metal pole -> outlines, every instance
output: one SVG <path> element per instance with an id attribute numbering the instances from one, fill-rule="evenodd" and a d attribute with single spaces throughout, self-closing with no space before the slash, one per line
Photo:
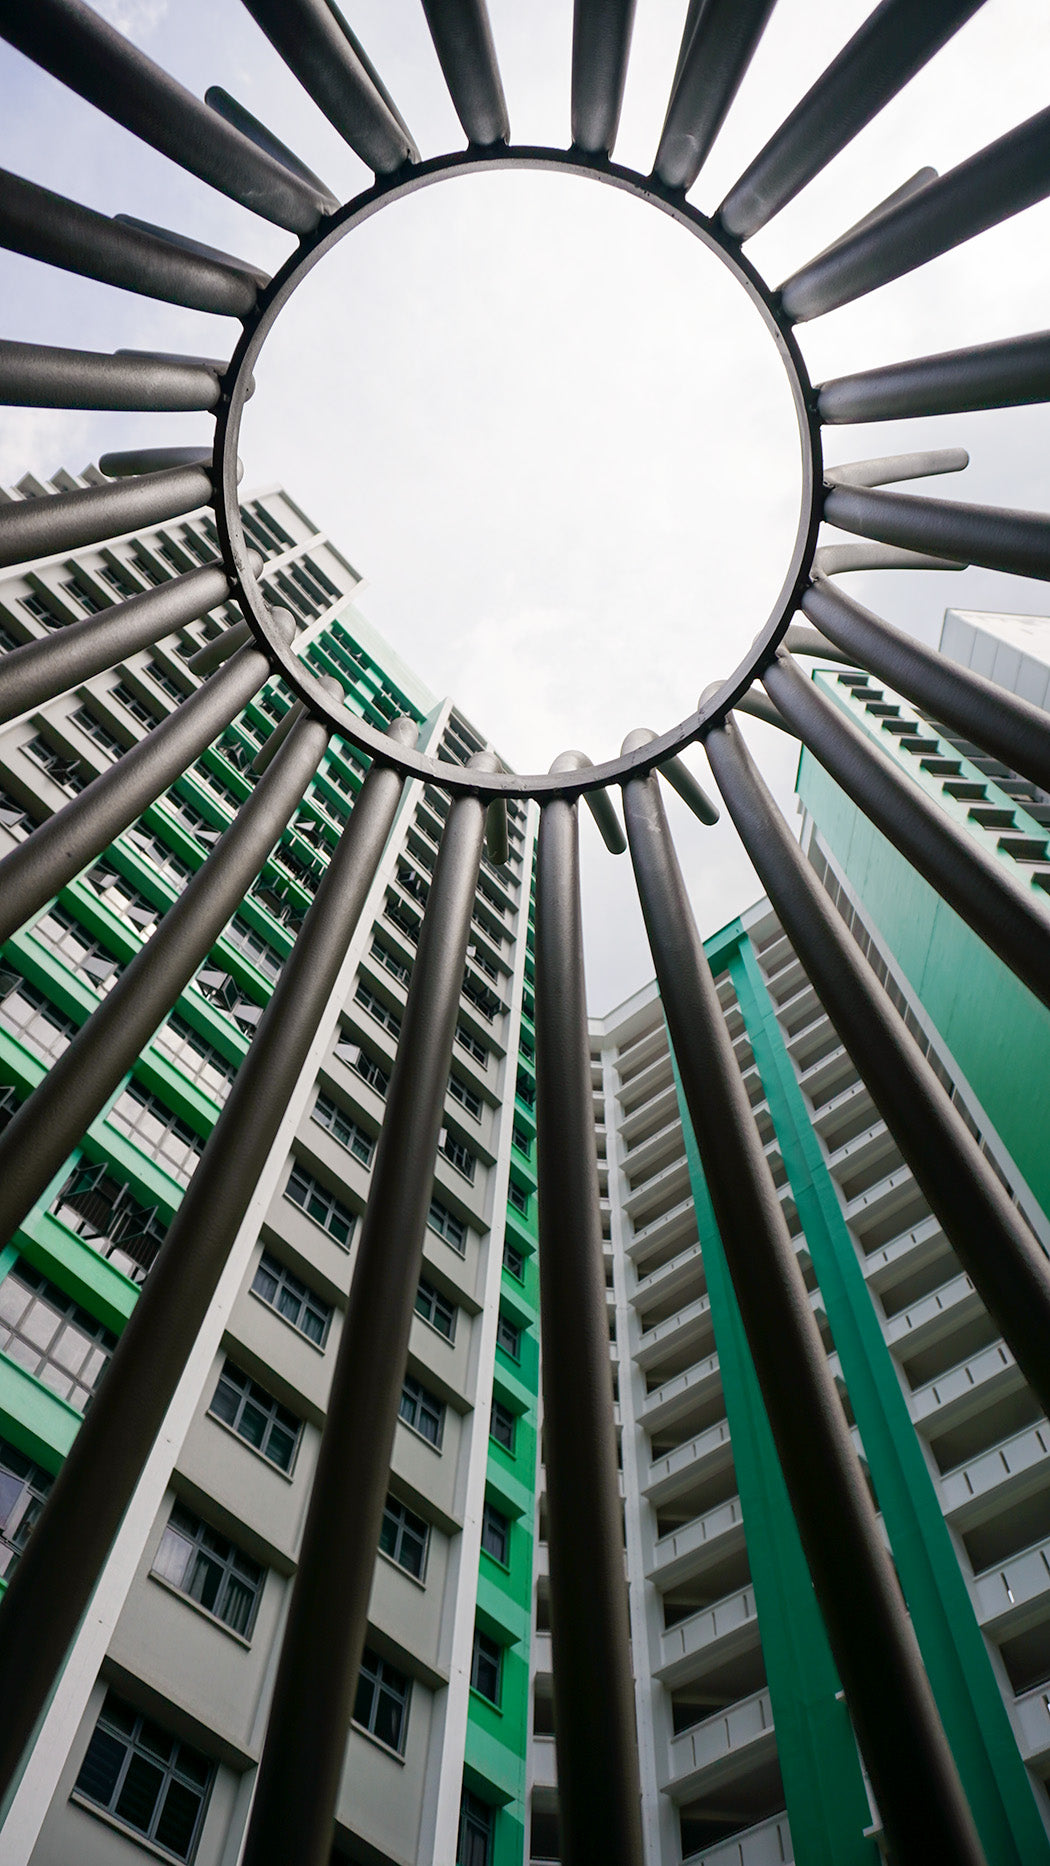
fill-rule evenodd
<path id="1" fill-rule="evenodd" d="M 871 613 L 823 578 L 804 592 L 801 608 L 835 643 L 834 659 L 841 654 L 851 665 L 868 669 L 898 692 L 910 699 L 932 719 L 945 722 L 1016 771 L 1050 793 L 1050 718 L 1041 708 L 929 648 Z M 793 650 L 792 633 L 798 638 L 803 631 L 789 628 L 786 643 Z"/>
<path id="2" fill-rule="evenodd" d="M 480 146 L 509 142 L 510 132 L 508 114 L 485 0 L 423 0 L 423 8 L 454 107 L 470 144 Z"/>
<path id="3" fill-rule="evenodd" d="M 688 15 L 679 66 L 668 107 L 654 167 L 655 176 L 669 189 L 686 190 L 694 184 L 747 70 L 776 0 L 707 0 L 695 16 Z"/>
<path id="4" fill-rule="evenodd" d="M 731 1045 L 669 834 L 655 776 L 626 782 L 623 793 L 630 850 L 668 1028 L 730 1272 L 813 1583 L 889 1842 L 898 1866 L 927 1866 L 934 1860 L 974 1866 L 984 1858 L 850 1434 Z"/>
<path id="5" fill-rule="evenodd" d="M 620 118 L 637 0 L 575 0 L 573 19 L 571 122 L 573 145 L 590 153 L 611 154 Z"/>
<path id="6" fill-rule="evenodd" d="M 397 809 L 403 782 L 393 769 L 374 764 L 363 788 L 188 1189 L 0 1608 L 0 1690 L 8 1712 L 0 1745 L 0 1783 L 10 1781 L 92 1592 L 215 1293 L 223 1268 L 334 986 Z M 328 734 L 315 723 L 303 728 L 273 767 L 271 828 L 281 811 L 288 815 L 317 762 Z M 416 737 L 410 722 L 398 721 L 390 734 L 404 744 Z"/>
<path id="7" fill-rule="evenodd" d="M 863 422 L 1021 405 L 1050 399 L 1050 332 L 1040 332 L 1003 341 L 902 362 L 828 381 L 818 389 L 818 411 L 824 424 Z"/>
<path id="8" fill-rule="evenodd" d="M 827 523 L 873 540 L 1018 575 L 1042 579 L 1050 577 L 1050 518 L 1042 514 L 848 486 L 830 486 L 825 495 L 823 516 Z"/>
<path id="9" fill-rule="evenodd" d="M 557 798 L 541 808 L 536 875 L 536 1043 L 540 1277 L 545 1456 L 548 1499 L 554 1695 L 562 1857 L 567 1866 L 642 1866 L 640 1787 L 621 1512 L 609 1364 L 609 1342 L 582 949 L 577 803 Z"/>
<path id="10" fill-rule="evenodd" d="M 286 64 L 347 143 L 378 176 L 391 174 L 410 161 L 419 161 L 419 151 L 339 14 L 323 0 L 243 0 L 247 8 Z"/>
<path id="11" fill-rule="evenodd" d="M 416 1292 L 485 826 L 484 800 L 468 796 L 452 803 L 427 904 L 361 1232 L 263 1749 L 241 1866 L 329 1866 L 333 1822 L 361 1658 Z M 472 768 L 497 769 L 493 754 L 478 753 Z"/>
<path id="12" fill-rule="evenodd" d="M 0 404 L 71 409 L 153 411 L 153 412 L 213 410 L 220 398 L 219 366 L 205 360 L 189 361 L 86 351 L 0 339 Z"/>
<path id="13" fill-rule="evenodd" d="M 1050 1414 L 1050 1262 L 1022 1220 L 983 1153 L 833 909 L 759 777 L 740 734 L 731 723 L 707 739 L 708 756 L 723 796 L 777 915 L 923 1193 L 1044 1408 Z"/>
<path id="14" fill-rule="evenodd" d="M 111 766 L 0 861 L 0 943 L 9 938 L 105 849 L 181 775 L 254 696 L 271 672 L 268 658 L 259 650 L 245 646 L 219 671 Z"/>
<path id="15" fill-rule="evenodd" d="M 782 717 L 865 814 L 1037 997 L 1050 1007 L 1050 920 L 1033 895 L 1017 886 L 998 864 L 961 829 L 784 655 L 780 652 L 762 677 L 767 693 Z"/>
<path id="16" fill-rule="evenodd" d="M 0 507 L 0 569 L 89 545 L 171 519 L 213 503 L 211 472 L 200 465 L 174 468 L 109 485 L 97 486 L 6 504 Z"/>

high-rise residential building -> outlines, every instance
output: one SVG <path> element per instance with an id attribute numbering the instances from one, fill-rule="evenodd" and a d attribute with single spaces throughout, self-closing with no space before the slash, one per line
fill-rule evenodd
<path id="1" fill-rule="evenodd" d="M 417 784 L 405 796 L 329 1008 L 157 1450 L 144 1474 L 5 1825 L 5 1860 L 114 1862 L 151 1855 L 213 1863 L 233 1858 L 243 1826 L 389 1079 L 447 800 Z M 523 1859 L 538 1370 L 530 894 L 533 822 L 512 804 L 506 865 L 481 864 L 369 1622 L 337 1819 L 336 1856 L 364 1862 L 457 1859 L 508 1866 Z M 0 1552 L 9 1577 L 175 1212 L 361 784 L 366 762 L 334 738 L 294 818 L 192 983 L 0 1258 Z M 156 927 L 253 787 L 253 761 L 291 697 L 272 679 L 193 768 L 4 948 L 0 978 L 1 1099 L 8 1114 L 35 1084 Z M 295 618 L 297 652 L 316 672 L 336 675 L 354 712 L 379 727 L 407 714 L 433 754 L 461 764 L 486 743 L 450 702 L 437 703 L 353 607 L 358 574 L 282 490 L 244 499 L 245 533 L 264 560 L 263 589 Z M 200 682 L 193 659 L 238 616 L 214 612 L 5 728 L 0 738 L 1 840 L 5 851 L 160 723 Z M 212 516 L 205 510 L 97 548 L 27 565 L 0 583 L 4 650 L 47 636 L 217 556 Z M 42 499 L 99 477 L 22 481 L 15 496 Z"/>
<path id="2" fill-rule="evenodd" d="M 446 804 L 433 786 L 408 788 L 339 981 L 158 1446 L 148 1464 L 6 1820 L 5 1861 L 120 1866 L 146 1856 L 232 1866 L 243 1834 L 373 1157 Z M 480 872 L 363 1663 L 340 1793 L 333 1856 L 371 1866 L 515 1866 L 560 1858 L 539 1373 L 531 903 L 535 810 L 511 806 L 509 863 Z M 653 984 L 591 1024 L 591 1068 L 648 1866 L 876 1863 L 881 1833 L 807 1573 Z M 839 1389 L 990 1861 L 1050 1859 L 1050 1435 L 1006 1348 L 933 1217 L 769 906 L 762 900 L 705 941 L 723 1014 Z M 0 1548 L 10 1575 L 164 1237 L 363 778 L 364 760 L 335 738 L 294 818 L 197 976 L 0 1259 Z M 1050 1197 L 1037 1084 L 1048 1053 L 1047 1014 L 804 753 L 798 777 L 807 859 L 1038 1239 L 1050 1248 Z M 3 951 L 0 1008 L 4 1109 L 17 1107 L 154 929 L 253 787 L 253 761 L 290 699 L 273 678 L 191 770 Z M 488 743 L 449 701 L 437 702 L 360 614 L 357 573 L 282 490 L 246 497 L 244 521 L 272 599 L 294 615 L 297 652 L 375 726 L 407 713 L 428 750 L 460 763 Z M 236 616 L 210 614 L 0 732 L 2 850 L 148 733 L 200 682 L 194 660 Z M 822 690 L 1023 886 L 1045 887 L 1050 799 L 859 673 L 831 665 L 814 673 Z M 39 639 L 216 555 L 205 512 L 26 568 L 0 582 L 4 649 Z M 1035 700 L 1045 640 L 1031 622 L 948 614 L 943 649 Z M 21 483 L 24 498 L 91 483 L 92 474 Z"/>

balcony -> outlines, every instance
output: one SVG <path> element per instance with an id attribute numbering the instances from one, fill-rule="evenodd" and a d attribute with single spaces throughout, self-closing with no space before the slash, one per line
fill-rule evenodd
<path id="1" fill-rule="evenodd" d="M 660 1662 L 655 1671 L 665 1685 L 672 1687 L 694 1681 L 706 1672 L 729 1662 L 758 1643 L 758 1624 L 753 1588 L 749 1585 L 708 1607 L 703 1608 L 663 1633 L 660 1642 Z"/>
<path id="2" fill-rule="evenodd" d="M 626 1252 L 637 1262 L 660 1249 L 681 1248 L 696 1241 L 697 1235 L 696 1215 L 692 1197 L 687 1196 L 635 1230 L 634 1235 L 626 1241 Z"/>
<path id="3" fill-rule="evenodd" d="M 675 1375 L 648 1394 L 641 1409 L 640 1422 L 651 1437 L 666 1430 L 695 1409 L 711 1402 L 721 1391 L 721 1376 L 718 1356 L 716 1352 L 695 1363 L 682 1373 Z"/>
<path id="4" fill-rule="evenodd" d="M 1050 1598 L 1050 1537 L 977 1577 L 975 1584 L 978 1617 L 983 1627 L 995 1640 L 1006 1634 L 1012 1634 L 1046 1617 Z"/>
<path id="5" fill-rule="evenodd" d="M 739 1497 L 734 1496 L 661 1538 L 656 1544 L 653 1564 L 647 1575 L 662 1592 L 699 1577 L 710 1567 L 744 1546 L 743 1516 Z"/>
<path id="6" fill-rule="evenodd" d="M 691 1190 L 686 1160 L 682 1155 L 629 1193 L 623 1202 L 624 1210 L 633 1222 L 646 1222 L 662 1215 L 673 1206 L 681 1203 Z"/>
<path id="7" fill-rule="evenodd" d="M 1000 1340 L 914 1392 L 911 1397 L 912 1420 L 930 1436 L 931 1427 L 940 1433 L 980 1412 L 993 1400 L 1024 1385 L 1012 1355 Z"/>
<path id="8" fill-rule="evenodd" d="M 633 1356 L 636 1364 L 645 1372 L 667 1360 L 688 1354 L 690 1362 L 699 1358 L 701 1353 L 706 1352 L 713 1335 L 709 1297 L 705 1292 L 645 1332 Z"/>
<path id="9" fill-rule="evenodd" d="M 941 1497 L 945 1513 L 960 1530 L 986 1519 L 989 1514 L 1042 1488 L 1050 1471 L 1050 1426 L 1044 1421 L 1029 1427 L 952 1471 L 941 1480 Z"/>
<path id="10" fill-rule="evenodd" d="M 670 1775 L 664 1787 L 677 1804 L 714 1791 L 750 1769 L 774 1758 L 776 1747 L 769 1690 L 763 1689 L 674 1737 L 670 1744 Z"/>
<path id="11" fill-rule="evenodd" d="M 732 1460 L 728 1419 L 723 1419 L 650 1464 L 649 1482 L 644 1487 L 645 1495 L 654 1507 L 667 1503 L 730 1468 Z"/>
<path id="12" fill-rule="evenodd" d="M 697 1240 L 639 1280 L 632 1298 L 633 1306 L 640 1312 L 647 1312 L 658 1303 L 679 1298 L 691 1289 L 701 1294 L 705 1284 L 701 1244 Z"/>

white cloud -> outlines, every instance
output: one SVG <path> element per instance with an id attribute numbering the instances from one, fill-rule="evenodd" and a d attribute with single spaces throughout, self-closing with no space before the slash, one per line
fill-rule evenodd
<path id="1" fill-rule="evenodd" d="M 169 13 L 169 0 L 94 0 L 95 10 L 126 36 L 135 41 L 141 41 L 153 35 Z"/>

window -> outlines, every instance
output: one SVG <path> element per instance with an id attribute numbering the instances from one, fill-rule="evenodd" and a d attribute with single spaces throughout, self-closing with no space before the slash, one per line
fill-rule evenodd
<path id="1" fill-rule="evenodd" d="M 134 567 L 143 580 L 152 586 L 156 586 L 167 580 L 166 575 L 156 562 L 142 554 L 136 552 L 133 559 Z"/>
<path id="2" fill-rule="evenodd" d="M 444 1403 L 436 1398 L 411 1375 L 405 1375 L 399 1409 L 400 1419 L 415 1430 L 436 1448 L 440 1448 L 443 1435 L 443 1427 L 446 1408 Z"/>
<path id="3" fill-rule="evenodd" d="M 390 1032 L 396 1041 L 400 1035 L 401 1019 L 399 1015 L 382 1001 L 363 981 L 359 981 L 355 991 L 355 1001 L 362 1006 L 371 1017 Z"/>
<path id="4" fill-rule="evenodd" d="M 5 789 L 0 789 L 0 826 L 18 840 L 22 840 L 31 833 L 35 825 L 35 821 L 30 809 Z"/>
<path id="5" fill-rule="evenodd" d="M 381 1097 L 385 1097 L 389 1084 L 389 1075 L 363 1047 L 355 1044 L 340 1042 L 336 1048 L 336 1054 L 353 1067 L 358 1075 Z"/>
<path id="6" fill-rule="evenodd" d="M 415 1301 L 416 1312 L 450 1342 L 454 1339 L 457 1311 L 457 1306 L 424 1278 L 420 1278 Z"/>
<path id="7" fill-rule="evenodd" d="M 464 977 L 462 988 L 463 996 L 473 1003 L 487 1022 L 491 1023 L 502 1007 L 499 998 L 487 988 L 482 986 L 467 973 Z"/>
<path id="8" fill-rule="evenodd" d="M 421 1580 L 424 1573 L 429 1536 L 429 1525 L 398 1500 L 388 1495 L 384 1511 L 379 1544 L 380 1550 L 412 1576 Z"/>
<path id="9" fill-rule="evenodd" d="M 526 1158 L 531 1157 L 531 1139 L 528 1133 L 515 1122 L 513 1129 L 513 1145 Z"/>
<path id="10" fill-rule="evenodd" d="M 515 1360 L 520 1360 L 521 1339 L 523 1331 L 521 1327 L 511 1322 L 501 1310 L 497 1323 L 497 1346 Z"/>
<path id="11" fill-rule="evenodd" d="M 352 1721 L 400 1755 L 404 1752 L 411 1687 L 411 1681 L 393 1665 L 366 1647 L 359 1676 Z"/>
<path id="12" fill-rule="evenodd" d="M 475 1631 L 471 1668 L 471 1687 L 495 1706 L 499 1704 L 502 1666 L 502 1647 L 477 1627 Z"/>
<path id="13" fill-rule="evenodd" d="M 36 591 L 31 591 L 19 598 L 22 608 L 33 618 L 50 630 L 63 625 L 63 618 L 59 617 L 46 598 Z"/>
<path id="14" fill-rule="evenodd" d="M 116 1336 L 23 1260 L 19 1260 L 0 1285 L 0 1351 L 79 1411 L 83 1412 L 116 1345 Z"/>
<path id="15" fill-rule="evenodd" d="M 295 1328 L 318 1346 L 323 1346 L 327 1338 L 332 1312 L 331 1306 L 268 1252 L 264 1251 L 251 1285 L 252 1291 L 281 1315 Z"/>
<path id="16" fill-rule="evenodd" d="M 105 989 L 122 968 L 122 962 L 114 957 L 63 907 L 54 904 L 33 927 L 31 932 L 71 969 L 86 976 L 96 989 Z"/>
<path id="17" fill-rule="evenodd" d="M 72 723 L 96 744 L 108 758 L 115 761 L 122 757 L 126 748 L 116 735 L 98 718 L 88 706 L 84 705 L 77 708 L 70 716 Z"/>
<path id="18" fill-rule="evenodd" d="M 179 891 L 194 872 L 193 868 L 176 855 L 162 840 L 148 831 L 139 823 L 127 831 L 128 839 L 136 849 L 148 857 L 154 870 Z"/>
<path id="19" fill-rule="evenodd" d="M 163 1534 L 151 1572 L 167 1582 L 235 1632 L 247 1638 L 252 1630 L 266 1570 L 181 1505 L 176 1503 Z"/>
<path id="20" fill-rule="evenodd" d="M 77 794 L 85 788 L 89 774 L 79 759 L 70 758 L 56 748 L 40 733 L 22 745 L 23 752 L 34 762 L 61 788 L 71 795 Z"/>
<path id="21" fill-rule="evenodd" d="M 366 1167 L 370 1166 L 375 1150 L 375 1140 L 367 1133 L 331 1098 L 320 1092 L 312 1112 L 312 1118 L 328 1131 Z"/>
<path id="22" fill-rule="evenodd" d="M 110 564 L 105 564 L 99 572 L 100 579 L 108 585 L 117 595 L 123 598 L 131 597 L 137 593 L 137 587 L 133 580 L 123 568 Z"/>
<path id="23" fill-rule="evenodd" d="M 37 1465 L 6 1440 L 0 1437 L 0 1578 L 10 1579 L 50 1490 L 53 1480 L 52 1475 Z"/>
<path id="24" fill-rule="evenodd" d="M 152 730 L 158 722 L 158 716 L 154 709 L 124 681 L 120 681 L 113 687 L 111 696 L 133 717 L 145 726 L 147 730 Z"/>
<path id="25" fill-rule="evenodd" d="M 227 1058 L 178 1013 L 173 1013 L 154 1039 L 156 1047 L 178 1064 L 182 1073 L 220 1100 L 224 1101 L 237 1070 L 237 1063 Z"/>
<path id="26" fill-rule="evenodd" d="M 76 1021 L 55 1007 L 44 994 L 13 971 L 0 969 L 0 1021 L 39 1055 L 47 1057 L 57 1056 L 67 1047 L 78 1028 Z"/>
<path id="27" fill-rule="evenodd" d="M 486 1045 L 463 1024 L 457 1024 L 455 1038 L 462 1048 L 476 1060 L 483 1068 L 487 1066 L 489 1051 Z"/>
<path id="28" fill-rule="evenodd" d="M 448 1086 L 449 1094 L 476 1119 L 480 1119 L 482 1105 L 480 1097 L 454 1072 L 450 1072 Z"/>
<path id="29" fill-rule="evenodd" d="M 160 1099 L 132 1078 L 118 1097 L 107 1117 L 110 1123 L 134 1142 L 137 1147 L 175 1176 L 187 1180 L 195 1170 L 205 1140 L 187 1123 L 168 1109 Z"/>
<path id="30" fill-rule="evenodd" d="M 529 1194 L 511 1179 L 508 1188 L 508 1199 L 511 1206 L 521 1214 L 527 1215 L 529 1208 Z"/>
<path id="31" fill-rule="evenodd" d="M 491 1866 L 492 1846 L 493 1812 L 491 1808 L 464 1789 L 461 1803 L 459 1841 L 456 1858 L 458 1866 Z"/>
<path id="32" fill-rule="evenodd" d="M 176 1860 L 190 1861 L 194 1852 L 214 1774 L 214 1767 L 201 1753 L 137 1712 L 109 1691 L 75 1785 L 74 1793 L 111 1814 L 118 1822 Z"/>
<path id="33" fill-rule="evenodd" d="M 465 1255 L 467 1226 L 458 1218 L 437 1198 L 432 1198 L 428 1213 L 427 1225 L 447 1242 L 461 1255 Z"/>
<path id="34" fill-rule="evenodd" d="M 503 1262 L 505 1269 L 519 1281 L 524 1281 L 525 1263 L 525 1254 L 507 1239 L 504 1239 Z"/>
<path id="35" fill-rule="evenodd" d="M 290 1411 L 227 1360 L 224 1365 L 209 1412 L 228 1426 L 286 1474 L 292 1467 L 302 1431 L 302 1422 Z"/>
<path id="36" fill-rule="evenodd" d="M 509 1454 L 513 1455 L 516 1435 L 516 1416 L 508 1407 L 493 1397 L 490 1418 L 490 1437 Z"/>
<path id="37" fill-rule="evenodd" d="M 82 582 L 76 578 L 72 578 L 63 581 L 63 587 L 69 597 L 89 614 L 98 614 L 106 605 Z"/>
<path id="38" fill-rule="evenodd" d="M 344 1248 L 349 1248 L 356 1220 L 354 1214 L 297 1163 L 293 1167 L 284 1195 L 304 1210 L 308 1217 L 323 1228 Z"/>
<path id="39" fill-rule="evenodd" d="M 257 933 L 239 918 L 235 916 L 224 931 L 224 936 L 234 947 L 271 978 L 276 978 L 281 970 L 284 960 L 269 944 L 263 936 Z"/>
<path id="40" fill-rule="evenodd" d="M 87 872 L 84 879 L 112 911 L 127 919 L 145 938 L 154 931 L 163 909 L 157 906 L 129 881 L 104 861 L 99 861 Z"/>
<path id="41" fill-rule="evenodd" d="M 148 1207 L 139 1202 L 129 1184 L 113 1175 L 104 1161 L 92 1163 L 83 1159 L 73 1170 L 50 1208 L 57 1220 L 82 1238 L 132 1280 L 142 1283 L 153 1264 L 166 1235 L 167 1226 L 156 1206 Z"/>
<path id="42" fill-rule="evenodd" d="M 510 1534 L 510 1519 L 493 1504 L 486 1500 L 483 1512 L 481 1542 L 482 1549 L 503 1566 L 508 1566 Z"/>
<path id="43" fill-rule="evenodd" d="M 448 1131 L 444 1129 L 440 1142 L 441 1151 L 450 1162 L 471 1184 L 474 1180 L 477 1162 L 476 1157 L 466 1143 Z"/>
<path id="44" fill-rule="evenodd" d="M 155 683 L 172 699 L 179 703 L 186 697 L 184 691 L 156 658 L 150 658 L 145 664 L 145 671 Z"/>
<path id="45" fill-rule="evenodd" d="M 371 956 L 384 966 L 387 971 L 401 983 L 407 985 L 411 977 L 410 968 L 399 960 L 378 938 L 374 938 L 371 947 Z"/>

